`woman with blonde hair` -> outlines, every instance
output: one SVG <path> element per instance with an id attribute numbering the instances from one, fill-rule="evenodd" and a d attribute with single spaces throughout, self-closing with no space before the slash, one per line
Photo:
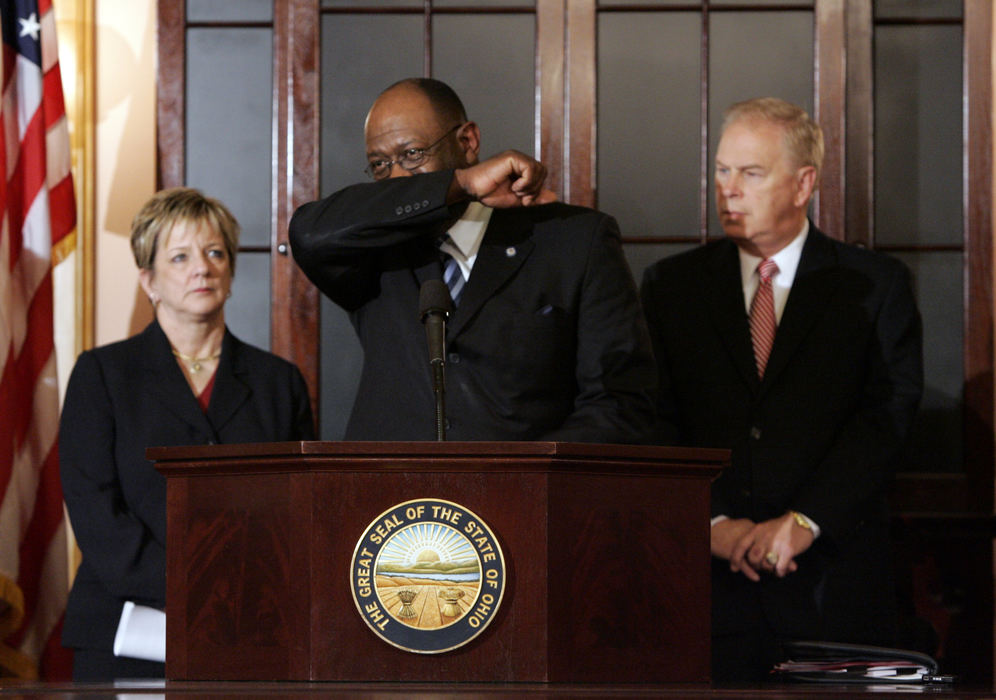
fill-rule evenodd
<path id="1" fill-rule="evenodd" d="M 165 605 L 166 481 L 145 457 L 146 447 L 155 446 L 300 440 L 314 439 L 314 429 L 307 388 L 296 365 L 238 340 L 225 326 L 224 308 L 231 291 L 240 226 L 224 205 L 190 188 L 174 188 L 157 193 L 134 217 L 131 242 L 141 285 L 154 308 L 155 319 L 137 336 L 85 352 L 79 357 L 70 378 L 60 424 L 60 466 L 66 504 L 83 557 L 68 601 L 62 644 L 75 650 L 73 680 L 97 680 L 164 676 L 164 663 L 114 654 L 114 641 L 126 602 L 162 611 Z"/>

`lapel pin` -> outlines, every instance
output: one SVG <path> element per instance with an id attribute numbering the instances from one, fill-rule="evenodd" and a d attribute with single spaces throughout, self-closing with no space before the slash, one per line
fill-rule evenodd
<path id="1" fill-rule="evenodd" d="M 514 257 L 516 254 L 516 248 L 514 247 L 510 247 L 506 248 L 505 253 L 508 258 Z"/>

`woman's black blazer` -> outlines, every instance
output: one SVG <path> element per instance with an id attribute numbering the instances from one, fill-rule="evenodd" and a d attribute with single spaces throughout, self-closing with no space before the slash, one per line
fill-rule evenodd
<path id="1" fill-rule="evenodd" d="M 111 650 L 123 603 L 128 600 L 164 609 L 165 601 L 166 481 L 145 457 L 146 447 L 185 445 L 304 440 L 314 439 L 314 428 L 306 385 L 296 365 L 242 342 L 226 330 L 208 411 L 203 412 L 174 358 L 169 341 L 155 321 L 138 336 L 82 353 L 69 379 L 60 425 L 59 456 L 64 498 L 83 558 L 70 594 L 63 630 L 63 643 L 67 647 Z"/>

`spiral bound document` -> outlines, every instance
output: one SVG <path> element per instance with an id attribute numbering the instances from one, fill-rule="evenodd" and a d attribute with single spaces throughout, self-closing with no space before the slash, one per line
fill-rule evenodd
<path id="1" fill-rule="evenodd" d="M 811 682 L 844 683 L 924 683 L 953 680 L 937 675 L 938 665 L 932 657 L 923 653 L 907 650 L 873 646 L 804 641 L 788 643 L 785 648 L 790 660 L 777 664 L 772 670 L 773 674 L 783 678 Z"/>

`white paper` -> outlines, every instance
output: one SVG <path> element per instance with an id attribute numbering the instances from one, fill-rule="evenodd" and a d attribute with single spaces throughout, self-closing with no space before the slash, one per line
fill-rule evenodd
<path id="1" fill-rule="evenodd" d="M 915 680 L 921 680 L 923 676 L 930 672 L 926 667 L 906 664 L 899 664 L 888 666 L 877 666 L 870 668 L 865 674 L 871 677 L 884 678 L 897 678 Z"/>
<path id="2" fill-rule="evenodd" d="M 114 655 L 165 663 L 166 631 L 166 616 L 164 612 L 155 608 L 135 604 L 128 600 L 124 605 L 115 638 L 113 649 Z"/>

